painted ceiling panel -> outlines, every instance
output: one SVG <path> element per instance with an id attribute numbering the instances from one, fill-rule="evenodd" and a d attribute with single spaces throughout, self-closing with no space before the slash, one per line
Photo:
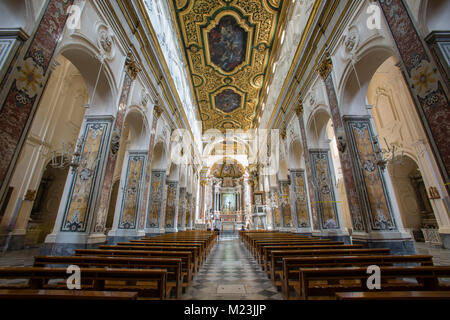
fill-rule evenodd
<path id="1" fill-rule="evenodd" d="M 251 128 L 261 101 L 263 85 L 267 75 L 272 49 L 282 10 L 283 0 L 172 0 L 174 13 L 177 20 L 178 33 L 182 40 L 198 107 L 203 123 L 203 131 L 213 128 L 221 130 L 237 128 L 245 130 Z"/>

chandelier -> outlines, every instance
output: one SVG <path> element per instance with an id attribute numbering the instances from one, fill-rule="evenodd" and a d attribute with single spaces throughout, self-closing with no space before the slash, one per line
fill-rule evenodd
<path id="1" fill-rule="evenodd" d="M 75 149 L 72 143 L 62 143 L 62 149 L 54 151 L 52 151 L 52 156 L 49 165 L 54 168 L 59 169 L 63 169 L 69 166 L 73 172 L 81 174 L 81 178 L 89 178 L 96 169 L 98 164 L 101 159 L 97 157 L 95 160 L 91 161 L 91 152 L 83 152 L 84 141 L 80 138 L 77 142 Z M 99 81 L 106 57 L 104 51 L 102 54 L 98 54 L 94 57 L 100 61 L 100 65 L 92 95 L 91 96 L 88 103 L 83 105 L 84 108 L 88 109 L 93 103 Z M 92 164 L 88 162 L 92 161 Z"/>
<path id="2" fill-rule="evenodd" d="M 394 143 L 390 144 L 387 141 L 385 137 L 383 138 L 387 147 L 388 148 L 381 148 L 378 141 L 378 137 L 375 137 L 374 146 L 374 151 L 376 163 L 383 171 L 385 169 L 387 164 L 396 165 L 400 165 L 403 163 L 404 151 L 400 152 L 400 148 Z"/>

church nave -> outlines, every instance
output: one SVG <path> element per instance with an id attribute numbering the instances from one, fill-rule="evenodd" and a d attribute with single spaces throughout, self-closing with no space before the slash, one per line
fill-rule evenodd
<path id="1" fill-rule="evenodd" d="M 195 277 L 191 285 L 182 297 L 183 300 L 281 300 L 282 296 L 276 289 L 272 282 L 268 279 L 258 264 L 239 239 L 237 237 L 225 236 L 219 236 L 219 241 L 212 250 L 208 258 Z"/>

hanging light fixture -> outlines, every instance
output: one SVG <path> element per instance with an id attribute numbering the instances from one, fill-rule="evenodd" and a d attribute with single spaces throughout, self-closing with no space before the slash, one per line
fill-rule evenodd
<path id="1" fill-rule="evenodd" d="M 75 172 L 80 173 L 84 177 L 89 177 L 96 168 L 100 160 L 100 158 L 95 159 L 90 168 L 88 168 L 91 151 L 83 153 L 84 144 L 82 139 L 78 139 L 75 149 L 75 151 L 71 143 L 62 142 L 62 149 L 58 150 L 52 152 L 52 157 L 49 164 L 52 168 L 63 169 L 68 166 Z M 96 57 L 100 62 L 100 66 L 93 91 L 88 103 L 83 105 L 84 108 L 89 109 L 93 103 L 100 77 L 106 57 L 104 53 L 100 55 L 96 55 Z"/>

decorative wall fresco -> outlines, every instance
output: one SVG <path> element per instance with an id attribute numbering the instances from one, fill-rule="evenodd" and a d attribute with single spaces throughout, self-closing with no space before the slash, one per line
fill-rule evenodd
<path id="1" fill-rule="evenodd" d="M 183 219 L 185 213 L 186 207 L 185 194 L 186 196 L 186 189 L 185 187 L 181 187 L 179 193 L 179 203 L 178 212 L 177 223 L 177 227 L 180 228 L 182 227 Z"/>
<path id="2" fill-rule="evenodd" d="M 121 210 L 118 228 L 121 229 L 135 229 L 138 215 L 141 196 L 142 181 L 144 169 L 146 155 L 141 152 L 130 152 L 128 160 L 126 175 L 125 186 L 123 191 L 124 193 L 122 200 Z"/>
<path id="3" fill-rule="evenodd" d="M 362 195 L 365 203 L 365 206 L 372 230 L 390 230 L 397 229 L 392 218 L 390 202 L 385 185 L 381 170 L 376 163 L 375 155 L 373 146 L 374 138 L 370 124 L 370 120 L 365 117 L 344 117 L 346 129 L 348 130 L 348 136 L 351 140 L 350 146 L 354 155 L 354 165 Z"/>
<path id="4" fill-rule="evenodd" d="M 332 172 L 330 163 L 329 152 L 328 150 L 310 150 L 310 154 L 313 174 L 317 185 L 316 194 L 316 198 L 318 202 L 320 225 L 321 229 L 339 229 L 339 224 L 334 187 L 332 176 Z"/>
<path id="5" fill-rule="evenodd" d="M 212 62 L 226 72 L 231 72 L 245 60 L 247 44 L 247 32 L 241 27 L 239 25 L 234 17 L 230 15 L 225 15 L 220 20 L 218 24 L 208 33 L 208 37 L 210 58 Z"/>
<path id="6" fill-rule="evenodd" d="M 449 182 L 450 168 L 450 147 L 448 138 L 450 135 L 450 116 L 449 99 L 443 87 L 443 81 L 436 65 L 428 53 L 414 25 L 413 20 L 409 14 L 403 0 L 378 0 L 396 44 L 403 63 L 407 72 L 405 76 L 412 93 L 416 98 L 418 102 L 418 112 L 422 119 L 429 139 L 432 143 L 430 144 L 438 158 L 438 162 L 444 177 L 444 182 Z M 447 184 L 447 192 L 449 192 L 449 184 Z"/>
<path id="7" fill-rule="evenodd" d="M 95 229 L 96 232 L 103 232 L 105 226 L 108 208 L 110 202 L 112 183 L 117 160 L 117 154 L 119 147 L 124 122 L 124 118 L 132 81 L 131 77 L 126 73 L 125 73 L 123 85 L 120 100 L 113 131 L 112 133 L 105 175 L 101 192 L 99 207 Z"/>
<path id="8" fill-rule="evenodd" d="M 226 89 L 214 96 L 215 102 L 215 107 L 222 111 L 226 113 L 230 113 L 235 110 L 241 106 L 242 99 L 241 95 L 230 89 Z"/>
<path id="9" fill-rule="evenodd" d="M 281 217 L 279 206 L 279 193 L 277 188 L 271 188 L 271 201 L 273 220 L 273 224 L 275 228 L 279 228 L 282 226 Z"/>
<path id="10" fill-rule="evenodd" d="M 289 182 L 287 181 L 279 181 L 279 205 L 281 212 L 282 222 L 282 226 L 287 228 L 295 226 L 293 224 L 293 223 L 292 219 L 290 201 L 290 197 Z"/>
<path id="11" fill-rule="evenodd" d="M 305 179 L 305 175 L 304 170 L 291 170 L 290 172 L 292 192 L 292 196 L 294 203 L 294 207 L 296 215 L 298 228 L 305 228 L 310 227 L 310 222 L 308 204 L 308 195 L 306 190 Z"/>
<path id="12" fill-rule="evenodd" d="M 2 92 L 6 92 L 5 99 L 1 102 L 0 113 L 0 164 L 0 199 L 6 190 L 11 173 L 22 145 L 21 138 L 27 134 L 26 130 L 27 124 L 35 110 L 49 76 L 48 68 L 53 57 L 55 48 L 62 33 L 68 16 L 68 7 L 73 4 L 73 0 L 49 0 L 34 35 L 28 42 L 29 45 L 23 56 L 19 55 L 16 66 L 14 77 L 9 88 L 2 87 Z"/>
<path id="13" fill-rule="evenodd" d="M 102 166 L 101 159 L 105 150 L 111 122 L 96 120 L 87 120 L 82 138 L 83 144 L 82 151 L 83 157 L 86 157 L 86 166 L 78 173 L 72 174 L 72 180 L 68 197 L 68 201 L 66 205 L 63 222 L 61 227 L 61 231 L 70 232 L 86 232 L 89 220 L 89 216 L 92 206 L 96 206 L 92 202 L 93 195 L 99 169 Z"/>
<path id="14" fill-rule="evenodd" d="M 325 86 L 327 93 L 335 135 L 339 142 L 338 144 L 341 167 L 346 191 L 348 204 L 352 222 L 353 229 L 356 231 L 363 231 L 367 230 L 362 214 L 362 204 L 361 204 L 357 189 L 357 185 L 352 167 L 351 155 L 347 146 L 346 136 L 338 105 L 335 89 L 332 78 L 331 73 L 330 73 L 324 78 Z"/>
<path id="15" fill-rule="evenodd" d="M 168 228 L 174 228 L 177 222 L 176 219 L 176 214 L 178 206 L 178 181 L 167 181 L 167 197 L 166 206 L 165 227 Z"/>
<path id="16" fill-rule="evenodd" d="M 150 190 L 150 202 L 148 207 L 148 211 L 147 228 L 159 228 L 161 221 L 161 214 L 163 203 L 164 190 L 165 182 L 165 170 L 153 170 L 152 172 Z"/>

